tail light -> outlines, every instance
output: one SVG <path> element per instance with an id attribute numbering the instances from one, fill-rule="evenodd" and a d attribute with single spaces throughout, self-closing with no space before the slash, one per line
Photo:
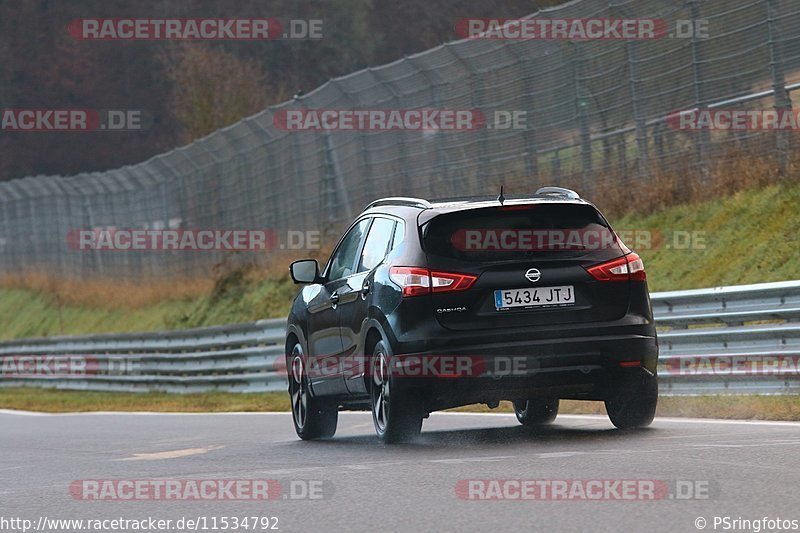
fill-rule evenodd
<path id="1" fill-rule="evenodd" d="M 402 288 L 402 293 L 403 297 L 410 297 L 429 293 L 431 282 L 429 269 L 409 267 L 392 267 L 390 270 L 390 279 Z"/>
<path id="2" fill-rule="evenodd" d="M 590 275 L 597 280 L 602 281 L 625 281 L 629 280 L 636 281 L 642 281 L 646 280 L 646 275 L 642 259 L 637 254 L 632 252 L 626 256 L 588 268 L 587 270 Z"/>
<path id="3" fill-rule="evenodd" d="M 402 288 L 403 297 L 419 296 L 423 294 L 462 291 L 470 288 L 477 279 L 477 276 L 467 274 L 436 271 L 431 271 L 425 268 L 413 267 L 391 267 L 390 272 L 390 279 Z"/>
<path id="4" fill-rule="evenodd" d="M 431 284 L 433 293 L 444 292 L 453 292 L 466 290 L 470 288 L 477 279 L 477 276 L 467 274 L 436 271 L 431 271 L 431 278 L 432 282 Z"/>

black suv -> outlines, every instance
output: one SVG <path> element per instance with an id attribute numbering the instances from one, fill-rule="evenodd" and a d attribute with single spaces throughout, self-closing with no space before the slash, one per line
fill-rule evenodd
<path id="1" fill-rule="evenodd" d="M 534 426 L 554 421 L 561 399 L 604 400 L 611 422 L 619 428 L 645 427 L 653 420 L 658 394 L 656 374 L 658 347 L 643 263 L 618 237 L 598 210 L 571 190 L 547 186 L 526 198 L 470 199 L 433 201 L 411 198 L 386 198 L 371 203 L 348 228 L 321 273 L 315 260 L 294 261 L 289 269 L 295 283 L 307 284 L 295 298 L 287 321 L 286 360 L 295 430 L 302 439 L 326 438 L 335 434 L 339 409 L 371 409 L 378 437 L 389 443 L 416 436 L 429 412 L 475 403 L 496 407 L 500 400 L 511 400 L 520 424 Z"/>

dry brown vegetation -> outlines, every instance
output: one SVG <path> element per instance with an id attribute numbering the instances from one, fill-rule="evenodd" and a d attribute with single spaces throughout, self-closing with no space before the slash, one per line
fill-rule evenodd
<path id="1" fill-rule="evenodd" d="M 30 272 L 17 275 L 5 275 L 0 278 L 0 288 L 11 289 L 23 288 L 48 295 L 61 304 L 103 308 L 119 308 L 136 309 L 157 303 L 166 299 L 177 299 L 195 297 L 209 292 L 215 280 L 208 278 L 181 279 L 166 281 L 150 281 L 145 284 L 107 280 L 84 281 L 71 279 L 58 279 L 45 273 Z"/>
<path id="2" fill-rule="evenodd" d="M 633 177 L 635 169 L 627 169 L 627 176 L 622 176 L 618 173 L 599 170 L 594 171 L 590 183 L 584 183 L 580 176 L 568 176 L 557 184 L 576 190 L 599 206 L 608 217 L 614 218 L 632 214 L 646 215 L 675 205 L 699 203 L 714 198 L 726 196 L 743 190 L 760 188 L 786 180 L 791 180 L 797 175 L 798 163 L 790 163 L 783 173 L 777 158 L 768 152 L 768 145 L 762 149 L 745 151 L 733 147 L 719 151 L 710 160 L 704 176 L 688 161 L 671 161 L 666 170 L 654 165 L 649 168 L 646 180 Z M 506 182 L 512 190 L 531 191 L 538 187 L 553 185 L 553 179 L 548 176 L 533 179 L 520 176 Z M 793 155 L 792 161 L 800 161 L 800 150 Z"/>
<path id="3" fill-rule="evenodd" d="M 665 173 L 655 172 L 649 180 L 607 186 L 599 193 L 596 203 L 610 216 L 620 216 L 632 213 L 650 213 L 681 204 L 694 204 L 748 189 L 755 189 L 779 182 L 784 179 L 775 158 L 741 153 L 731 149 L 710 165 L 707 181 L 691 175 L 697 172 L 688 168 L 678 173 Z M 789 174 L 795 169 L 791 166 Z"/>
<path id="4" fill-rule="evenodd" d="M 304 251 L 279 251 L 262 256 L 255 262 L 222 262 L 212 267 L 210 272 L 189 277 L 141 282 L 136 280 L 100 279 L 65 279 L 40 271 L 30 271 L 14 275 L 7 274 L 0 277 L 0 288 L 30 290 L 43 295 L 60 305 L 90 307 L 104 309 L 139 309 L 166 301 L 197 298 L 205 295 L 212 296 L 221 292 L 230 284 L 252 285 L 268 279 L 281 279 L 287 277 L 287 265 L 298 258 L 312 257 L 324 263 L 330 252 L 330 245 L 318 250 Z"/>

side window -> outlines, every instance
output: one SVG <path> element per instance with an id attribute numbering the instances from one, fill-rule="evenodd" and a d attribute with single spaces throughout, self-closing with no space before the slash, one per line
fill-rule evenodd
<path id="1" fill-rule="evenodd" d="M 404 239 L 405 231 L 405 224 L 402 222 L 398 222 L 396 225 L 392 242 L 390 252 L 394 250 L 401 244 Z"/>
<path id="2" fill-rule="evenodd" d="M 387 254 L 388 246 L 394 233 L 395 222 L 389 219 L 376 217 L 369 231 L 359 263 L 358 272 L 364 272 L 372 269 L 380 263 L 384 259 Z"/>
<path id="3" fill-rule="evenodd" d="M 331 266 L 327 275 L 327 279 L 331 281 L 343 278 L 349 276 L 354 273 L 353 270 L 357 252 L 364 235 L 369 224 L 369 219 L 364 219 L 357 224 L 350 230 L 334 253 L 331 259 Z"/>

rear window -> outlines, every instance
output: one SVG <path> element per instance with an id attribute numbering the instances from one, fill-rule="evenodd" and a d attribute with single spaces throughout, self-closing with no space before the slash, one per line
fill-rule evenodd
<path id="1" fill-rule="evenodd" d="M 424 246 L 427 254 L 469 261 L 498 261 L 551 254 L 558 254 L 562 257 L 573 257 L 583 255 L 594 250 L 616 248 L 615 236 L 595 208 L 589 205 L 548 203 L 532 205 L 514 205 L 477 209 L 441 215 L 431 220 L 424 229 Z"/>

